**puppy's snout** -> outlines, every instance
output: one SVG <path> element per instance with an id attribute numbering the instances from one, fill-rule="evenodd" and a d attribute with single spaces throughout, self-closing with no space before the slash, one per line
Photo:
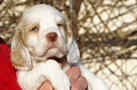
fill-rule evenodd
<path id="1" fill-rule="evenodd" d="M 48 33 L 46 37 L 48 40 L 48 41 L 52 41 L 52 42 L 56 41 L 58 37 L 56 33 L 54 32 L 50 32 L 52 33 Z"/>

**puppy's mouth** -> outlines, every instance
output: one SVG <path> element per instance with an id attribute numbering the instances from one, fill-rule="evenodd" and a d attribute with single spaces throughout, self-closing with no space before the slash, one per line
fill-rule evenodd
<path id="1" fill-rule="evenodd" d="M 60 63 L 64 64 L 62 63 L 67 60 L 67 58 L 65 54 L 64 56 L 60 58 L 55 56 L 48 57 L 47 59 L 51 59 L 55 60 L 59 63 Z"/>

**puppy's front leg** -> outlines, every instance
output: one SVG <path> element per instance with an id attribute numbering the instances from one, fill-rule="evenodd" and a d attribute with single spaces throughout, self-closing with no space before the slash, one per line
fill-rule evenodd
<path id="1" fill-rule="evenodd" d="M 69 79 L 65 73 L 61 68 L 59 64 L 54 60 L 48 60 L 45 62 L 38 63 L 36 66 L 34 66 L 32 70 L 28 71 L 17 71 L 17 76 L 18 82 L 22 89 L 25 90 L 37 90 L 41 85 L 44 81 L 48 80 L 51 84 L 55 90 L 70 90 L 70 84 Z"/>
<path id="2" fill-rule="evenodd" d="M 45 67 L 46 71 L 45 74 L 47 79 L 51 84 L 54 88 L 56 90 L 70 90 L 70 84 L 69 79 L 65 73 L 61 68 L 59 64 L 54 60 L 47 60 L 46 63 L 46 69 Z"/>

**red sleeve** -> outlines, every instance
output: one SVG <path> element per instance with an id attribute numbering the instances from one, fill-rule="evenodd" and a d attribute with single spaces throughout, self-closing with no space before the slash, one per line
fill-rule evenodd
<path id="1" fill-rule="evenodd" d="M 0 90 L 21 90 L 17 82 L 15 69 L 13 67 L 10 60 L 10 49 L 2 39 L 1 37 L 0 39 Z"/>

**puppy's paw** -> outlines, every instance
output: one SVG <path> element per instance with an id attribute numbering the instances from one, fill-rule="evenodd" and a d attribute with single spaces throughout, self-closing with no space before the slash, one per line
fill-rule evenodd
<path id="1" fill-rule="evenodd" d="M 46 64 L 47 67 L 45 68 L 49 68 L 45 71 L 47 71 L 46 74 L 46 76 L 48 80 L 51 84 L 55 90 L 70 90 L 70 83 L 69 79 L 65 73 L 61 68 L 59 64 L 54 60 L 49 60 L 46 62 L 47 66 Z"/>
<path id="2" fill-rule="evenodd" d="M 56 78 L 56 81 L 54 87 L 55 85 L 55 90 L 70 90 L 70 83 L 69 79 L 65 73 L 63 72 L 61 72 L 55 75 L 59 78 Z M 54 84 L 54 83 L 53 82 L 53 84 Z"/>

